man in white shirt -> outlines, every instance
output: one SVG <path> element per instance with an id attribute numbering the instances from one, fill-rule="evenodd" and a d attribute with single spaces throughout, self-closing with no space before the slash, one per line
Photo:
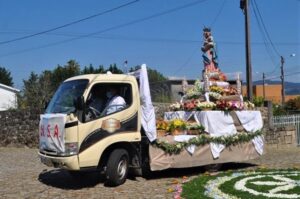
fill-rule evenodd
<path id="1" fill-rule="evenodd" d="M 105 114 L 107 115 L 120 110 L 126 107 L 126 103 L 124 99 L 124 98 L 118 95 L 118 89 L 115 87 L 109 87 L 107 90 L 106 94 L 107 100 L 106 106 L 105 111 L 106 109 Z"/>

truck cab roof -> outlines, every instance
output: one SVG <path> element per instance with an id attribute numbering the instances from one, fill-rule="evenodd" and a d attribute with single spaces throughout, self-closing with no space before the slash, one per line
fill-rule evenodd
<path id="1" fill-rule="evenodd" d="M 65 82 L 75 80 L 86 79 L 90 81 L 88 82 L 97 81 L 121 81 L 119 80 L 126 81 L 136 81 L 136 78 L 134 76 L 125 74 L 88 74 L 86 75 L 80 75 L 69 78 L 65 80 Z"/>

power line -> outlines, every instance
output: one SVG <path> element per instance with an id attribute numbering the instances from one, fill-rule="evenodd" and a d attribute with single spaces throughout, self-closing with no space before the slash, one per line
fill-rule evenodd
<path id="1" fill-rule="evenodd" d="M 259 17 L 261 21 L 266 34 L 268 39 L 271 44 L 271 45 L 273 48 L 276 54 L 280 57 L 280 55 L 278 51 L 274 45 L 269 34 L 267 30 L 264 22 L 259 9 L 256 3 L 256 0 L 251 0 L 253 1 L 257 11 L 258 11 Z"/>
<path id="2" fill-rule="evenodd" d="M 226 2 L 226 0 L 223 0 L 223 2 L 217 14 L 211 24 L 211 27 L 213 27 L 213 26 L 217 20 L 221 13 L 223 9 Z"/>
<path id="3" fill-rule="evenodd" d="M 256 11 L 256 8 L 252 2 L 251 0 L 252 7 L 255 17 L 256 20 L 258 25 L 259 30 L 261 33 L 265 47 L 266 51 L 268 54 L 274 66 L 274 70 L 273 68 L 272 72 L 267 72 L 269 75 L 274 73 L 278 67 L 276 61 L 274 61 L 272 54 L 272 50 L 268 44 L 267 40 L 268 40 L 265 32 L 263 28 L 262 22 L 260 20 Z"/>
<path id="4" fill-rule="evenodd" d="M 191 61 L 195 54 L 198 50 L 199 47 L 197 46 L 193 51 L 192 53 L 182 65 L 183 66 L 180 66 L 174 74 L 176 75 L 177 74 L 185 67 L 186 67 L 187 64 Z"/>
<path id="5" fill-rule="evenodd" d="M 297 71 L 292 73 L 286 74 L 285 73 L 284 77 L 292 76 L 300 74 L 300 71 Z M 266 78 L 266 80 L 269 80 L 278 79 L 282 76 L 273 76 L 269 78 Z"/>
<path id="6" fill-rule="evenodd" d="M 18 41 L 26 39 L 40 35 L 57 30 L 63 28 L 79 23 L 96 17 L 112 12 L 117 10 L 128 6 L 132 4 L 136 3 L 141 0 L 135 0 L 118 6 L 107 10 L 90 16 L 74 21 L 71 22 L 60 26 L 43 31 L 36 33 L 13 39 L 5 41 L 0 42 L 0 46 L 1 45 Z"/>
<path id="7" fill-rule="evenodd" d="M 6 54 L 4 54 L 0 55 L 0 57 L 8 56 L 22 53 L 34 50 L 45 48 L 73 41 L 99 34 L 113 30 L 119 29 L 124 27 L 139 23 L 145 21 L 155 18 L 172 13 L 198 4 L 206 1 L 208 0 L 199 0 L 186 4 L 155 14 L 135 20 L 125 23 L 114 26 L 95 32 L 83 35 L 77 36 L 75 38 L 63 40 L 61 41 L 55 42 L 40 46 L 22 50 Z"/>
<path id="8" fill-rule="evenodd" d="M 203 41 L 201 40 L 179 39 L 166 38 L 162 38 L 154 37 L 156 38 L 148 37 L 134 37 L 119 35 L 97 35 L 93 36 L 86 36 L 86 38 L 102 39 L 117 40 L 139 41 L 146 42 L 162 42 L 183 43 L 200 43 Z M 57 32 L 59 33 L 45 33 L 44 35 L 58 36 L 67 37 L 78 37 L 84 34 L 84 33 L 78 34 L 80 33 L 61 33 Z M 230 41 L 217 41 L 215 42 L 219 44 L 230 45 L 244 45 L 245 43 L 246 42 Z M 300 47 L 300 43 L 296 42 L 273 42 L 274 44 L 279 45 L 297 46 L 298 44 Z M 0 34 L 22 34 L 27 33 L 29 32 L 23 31 L 0 31 Z M 251 42 L 252 45 L 262 45 L 269 44 L 268 42 Z"/>

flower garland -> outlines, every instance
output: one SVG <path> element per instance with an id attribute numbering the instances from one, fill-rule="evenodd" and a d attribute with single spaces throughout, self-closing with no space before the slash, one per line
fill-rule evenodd
<path id="1" fill-rule="evenodd" d="M 222 144 L 226 146 L 229 146 L 247 142 L 251 141 L 251 140 L 257 136 L 259 136 L 263 135 L 263 131 L 255 131 L 257 132 L 250 133 L 242 132 L 244 133 L 239 133 L 235 135 L 228 136 L 212 137 L 206 134 L 202 134 L 185 142 L 169 143 L 165 141 L 157 140 L 154 144 L 154 146 L 161 149 L 167 153 L 172 154 L 177 154 L 181 152 L 184 148 L 192 145 L 201 146 L 208 144 L 212 142 L 218 144 Z"/>

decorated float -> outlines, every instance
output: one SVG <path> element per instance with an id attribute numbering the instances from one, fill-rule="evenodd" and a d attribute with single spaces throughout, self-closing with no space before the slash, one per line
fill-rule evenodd
<path id="1" fill-rule="evenodd" d="M 217 59 L 216 45 L 213 39 L 210 28 L 204 28 L 203 31 L 204 42 L 202 48 L 201 47 L 204 66 L 202 73 L 202 77 L 197 80 L 193 86 L 188 89 L 187 84 L 183 82 L 183 95 L 180 101 L 170 105 L 170 111 L 164 113 L 164 118 L 156 121 L 157 135 L 157 139 L 154 145 L 150 146 L 149 152 L 150 156 L 150 164 L 151 170 L 160 170 L 170 168 L 181 168 L 229 162 L 239 162 L 256 158 L 263 154 L 263 146 L 264 146 L 262 129 L 263 125 L 261 113 L 255 110 L 254 104 L 248 101 L 244 101 L 241 92 L 241 81 L 238 73 L 236 77 L 235 85 L 230 85 L 225 74 L 220 70 Z"/>

